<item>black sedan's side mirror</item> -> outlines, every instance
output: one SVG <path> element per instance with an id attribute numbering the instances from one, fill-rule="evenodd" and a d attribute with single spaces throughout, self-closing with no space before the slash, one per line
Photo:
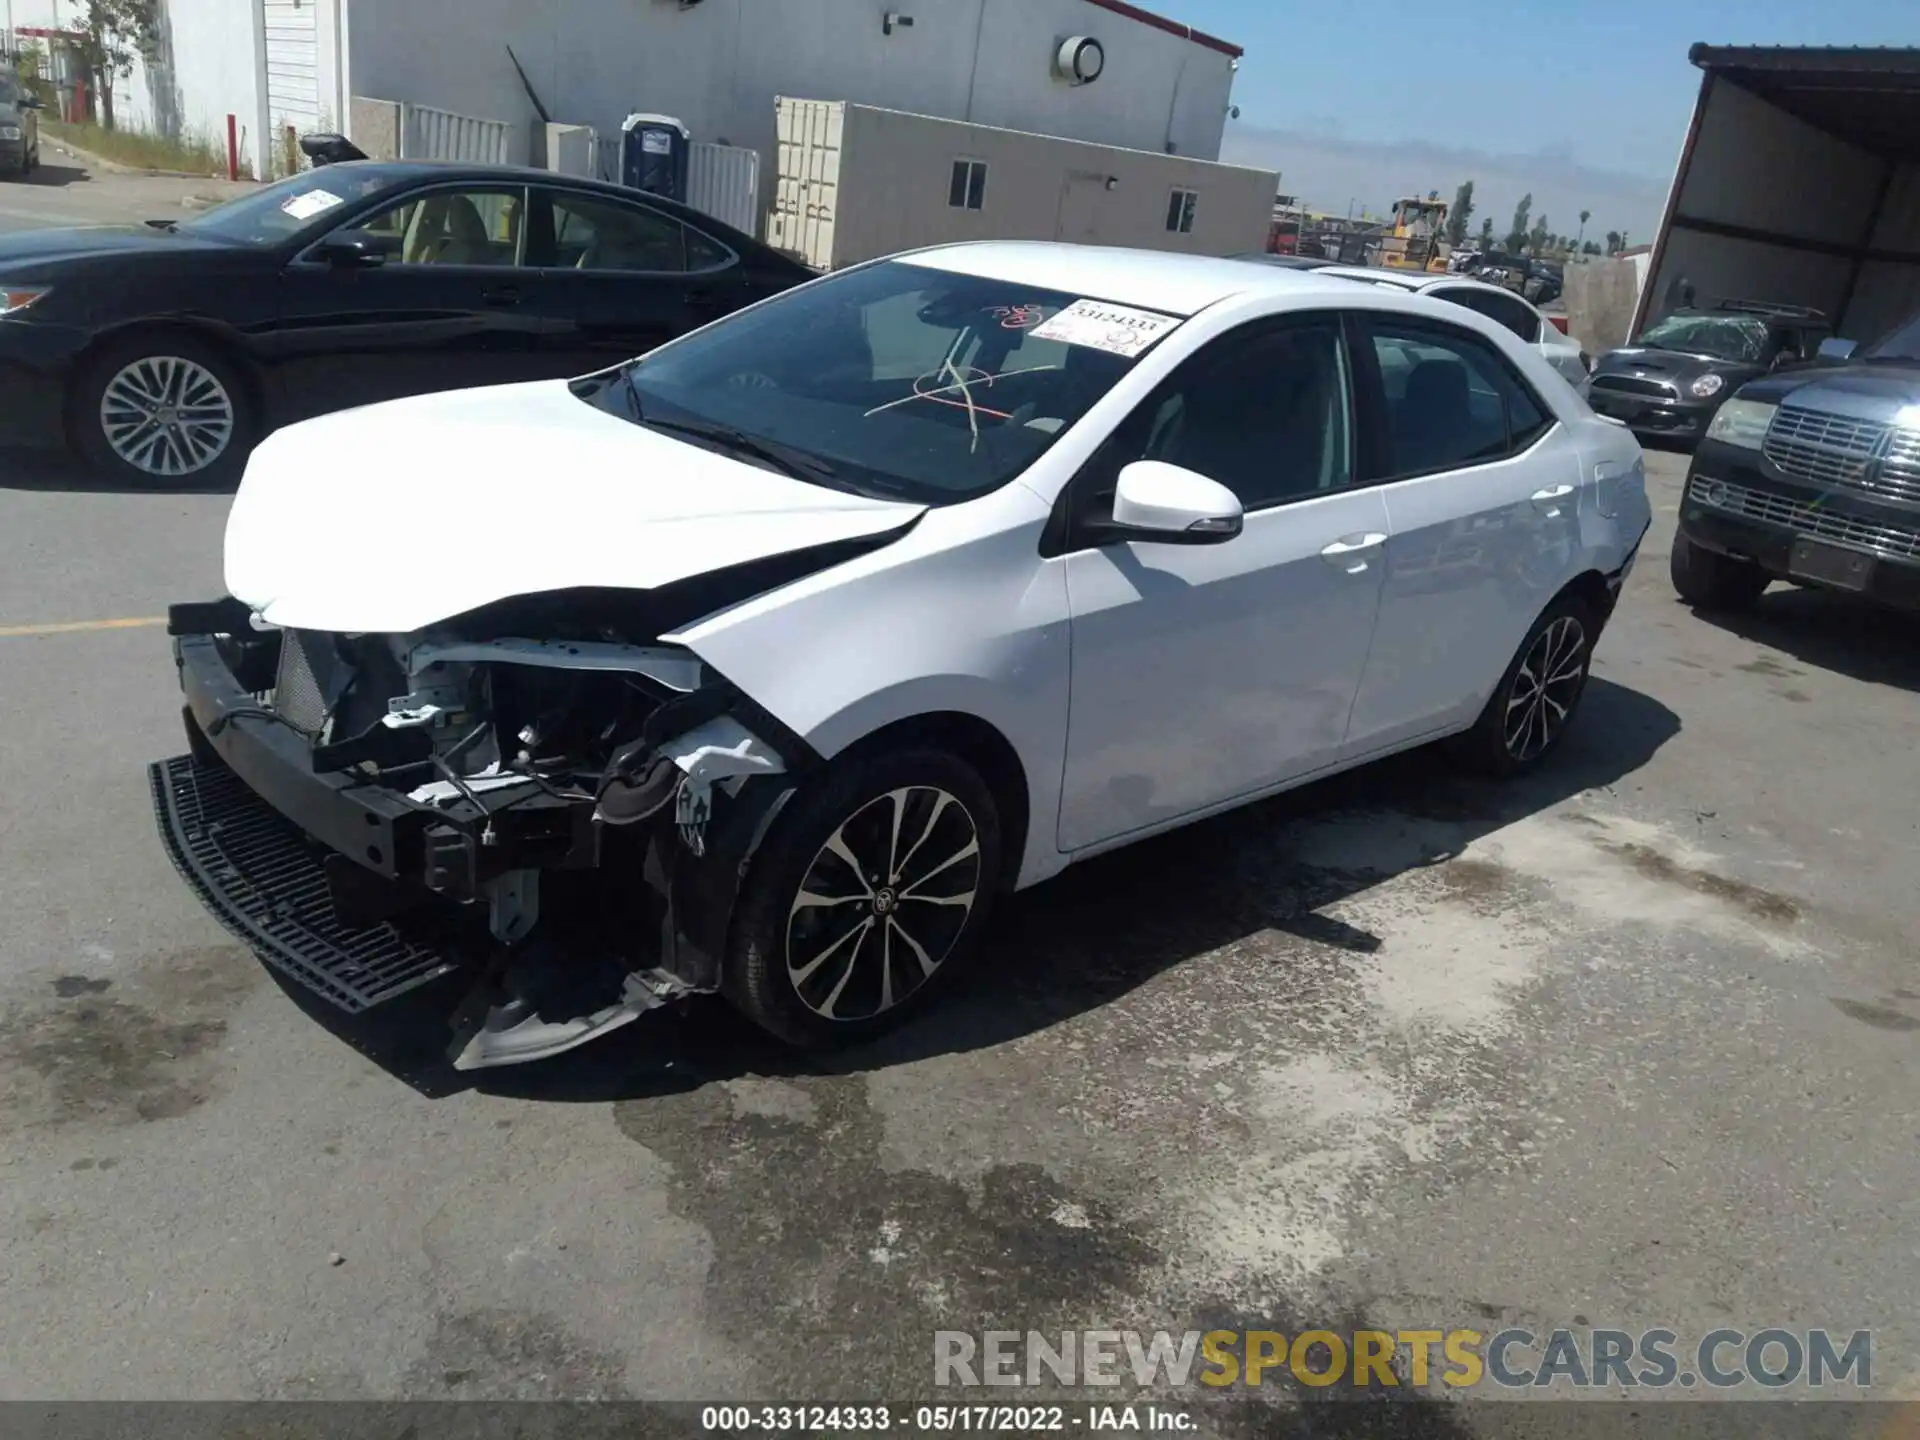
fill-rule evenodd
<path id="1" fill-rule="evenodd" d="M 329 235 L 316 246 L 315 254 L 331 267 L 342 269 L 363 269 L 381 267 L 400 249 L 394 237 L 377 235 L 366 231 L 348 230 Z"/>

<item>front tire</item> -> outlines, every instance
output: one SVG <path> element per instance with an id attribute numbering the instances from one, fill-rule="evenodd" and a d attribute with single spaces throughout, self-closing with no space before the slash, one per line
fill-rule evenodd
<path id="1" fill-rule="evenodd" d="M 801 1048 L 825 1048 L 864 1041 L 903 1021 L 937 994 L 969 960 L 987 920 L 1000 874 L 1001 832 L 997 806 L 987 785 L 969 765 L 940 750 L 913 748 L 834 762 L 816 784 L 796 796 L 759 850 L 741 896 L 723 969 L 722 991 L 742 1013 L 778 1038 Z"/>
<path id="2" fill-rule="evenodd" d="M 213 348 L 189 335 L 153 334 L 111 344 L 90 359 L 81 372 L 73 394 L 71 426 L 80 450 L 98 472 L 119 482 L 140 486 L 220 485 L 237 479 L 253 443 L 255 421 L 247 386 L 237 366 Z"/>
<path id="3" fill-rule="evenodd" d="M 1474 727 L 1459 738 L 1459 747 L 1465 759 L 1476 768 L 1498 777 L 1514 777 L 1539 767 L 1560 744 L 1584 694 L 1601 623 L 1590 605 L 1575 595 L 1561 595 L 1537 618 Z"/>
<path id="4" fill-rule="evenodd" d="M 1727 556 L 1695 544 L 1682 533 L 1676 533 L 1670 555 L 1670 578 L 1679 597 L 1690 606 L 1705 610 L 1735 611 L 1751 608 L 1769 586 L 1772 577 L 1756 563 Z"/>

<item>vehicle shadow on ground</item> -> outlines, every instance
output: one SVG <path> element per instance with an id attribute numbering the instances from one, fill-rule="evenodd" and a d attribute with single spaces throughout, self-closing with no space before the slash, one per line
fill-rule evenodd
<path id="1" fill-rule="evenodd" d="M 453 1071 L 436 1047 L 446 1042 L 445 1015 L 460 997 L 438 987 L 358 1017 L 343 1017 L 292 986 L 282 987 L 318 1022 L 421 1093 L 440 1096 L 466 1089 L 553 1103 L 599 1103 L 676 1093 L 737 1076 L 858 1073 L 999 1045 L 1105 1006 L 1182 962 L 1272 929 L 1365 955 L 1381 942 L 1324 911 L 1415 866 L 1438 864 L 1492 832 L 1634 773 L 1681 728 L 1678 717 L 1649 696 L 1596 677 L 1563 748 L 1539 774 L 1506 784 L 1463 774 L 1444 752 L 1429 749 L 1400 756 L 1079 865 L 1053 881 L 1003 901 L 975 971 L 922 1017 L 872 1044 L 827 1055 L 804 1055 L 777 1045 L 710 996 L 646 1015 L 621 1031 L 548 1062 L 464 1074 Z M 1403 825 L 1345 826 L 1342 851 L 1355 851 L 1350 871 L 1332 872 L 1299 864 L 1292 852 L 1303 830 L 1357 816 L 1391 822 L 1400 816 L 1439 821 L 1458 841 L 1454 853 L 1409 856 Z"/>
<path id="2" fill-rule="evenodd" d="M 157 480 L 151 483 L 132 483 L 101 476 L 76 457 L 54 450 L 27 450 L 0 447 L 0 489 L 110 495 L 191 495 L 230 493 L 237 487 L 231 482 L 219 485 L 189 482 L 169 483 Z"/>
<path id="3" fill-rule="evenodd" d="M 1775 586 L 1748 612 L 1695 612 L 1698 618 L 1744 639 L 1779 650 L 1808 665 L 1857 680 L 1920 692 L 1920 616 L 1879 606 L 1846 595 L 1810 588 Z"/>
<path id="4" fill-rule="evenodd" d="M 63 189 L 78 183 L 89 183 L 93 177 L 87 170 L 77 165 L 65 164 L 44 159 L 31 175 L 14 183 L 35 187 Z"/>

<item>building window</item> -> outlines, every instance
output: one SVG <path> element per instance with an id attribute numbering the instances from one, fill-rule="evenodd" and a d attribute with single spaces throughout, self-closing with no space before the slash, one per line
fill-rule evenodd
<path id="1" fill-rule="evenodd" d="M 1176 188 L 1171 192 L 1166 220 L 1167 232 L 1186 234 L 1192 233 L 1198 197 L 1197 191 Z"/>
<path id="2" fill-rule="evenodd" d="M 951 208 L 978 210 L 983 208 L 987 171 L 986 161 L 962 160 L 954 161 L 950 180 L 949 203 Z"/>

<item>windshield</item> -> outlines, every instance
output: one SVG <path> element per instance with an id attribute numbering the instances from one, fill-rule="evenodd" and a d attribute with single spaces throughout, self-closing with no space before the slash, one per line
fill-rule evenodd
<path id="1" fill-rule="evenodd" d="M 1769 327 L 1765 320 L 1750 316 L 1680 312 L 1666 317 L 1644 331 L 1635 343 L 1641 346 L 1707 356 L 1735 362 L 1760 363 L 1767 357 Z"/>
<path id="2" fill-rule="evenodd" d="M 1879 341 L 1865 349 L 1861 358 L 1870 361 L 1915 364 L 1920 364 L 1920 314 L 1916 316 Z"/>
<path id="3" fill-rule="evenodd" d="M 284 179 L 212 209 L 177 226 L 180 232 L 239 244 L 268 246 L 294 239 L 303 232 L 322 227 L 332 214 L 394 187 L 397 178 L 387 169 L 328 166 Z"/>
<path id="4" fill-rule="evenodd" d="M 1023 471 L 1096 403 L 1179 319 L 1011 281 L 970 276 L 893 260 L 809 285 L 677 341 L 619 371 L 576 384 L 577 394 L 611 414 L 668 428 L 701 426 L 802 458 L 812 479 L 866 493 L 939 506 L 993 491 Z"/>

